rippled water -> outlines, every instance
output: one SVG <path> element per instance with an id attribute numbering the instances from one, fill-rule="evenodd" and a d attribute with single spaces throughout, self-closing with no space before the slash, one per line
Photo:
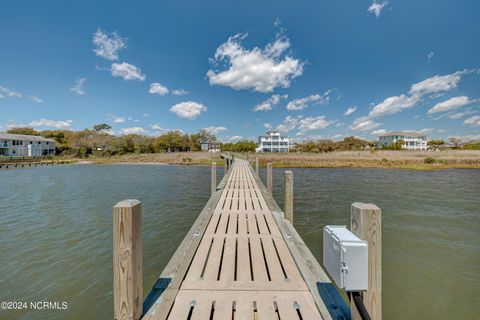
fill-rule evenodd
<path id="1" fill-rule="evenodd" d="M 142 201 L 143 211 L 144 288 L 146 294 L 208 199 L 210 191 L 210 169 L 206 167 L 187 167 L 148 165 L 76 165 L 0 171 L 0 301 L 67 301 L 69 309 L 58 311 L 0 311 L 0 319 L 110 319 L 112 315 L 112 253 L 111 208 L 118 201 L 127 198 L 136 198 Z M 383 285 L 384 319 L 477 319 L 480 312 L 480 170 L 415 171 L 370 169 L 294 169 L 295 181 L 295 226 L 317 258 L 321 260 L 322 228 L 325 224 L 349 224 L 349 205 L 354 201 L 373 202 L 383 210 Z M 274 195 L 282 207 L 283 170 L 274 169 Z"/>

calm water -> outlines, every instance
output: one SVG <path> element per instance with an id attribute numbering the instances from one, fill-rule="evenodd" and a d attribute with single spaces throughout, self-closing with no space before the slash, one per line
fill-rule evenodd
<path id="1" fill-rule="evenodd" d="M 123 198 L 137 198 L 143 203 L 144 285 L 146 294 L 208 199 L 210 190 L 210 171 L 208 167 L 188 167 L 141 165 L 76 165 L 0 171 L 0 301 L 67 301 L 67 311 L 0 311 L 0 319 L 110 319 L 112 315 L 112 258 L 111 207 Z M 373 202 L 383 209 L 383 285 L 384 319 L 479 319 L 480 308 L 480 170 L 415 171 L 368 169 L 294 169 L 295 181 L 295 225 L 312 252 L 321 260 L 322 228 L 325 224 L 349 224 L 349 206 L 353 201 Z M 282 207 L 282 170 L 274 170 L 274 195 Z"/>

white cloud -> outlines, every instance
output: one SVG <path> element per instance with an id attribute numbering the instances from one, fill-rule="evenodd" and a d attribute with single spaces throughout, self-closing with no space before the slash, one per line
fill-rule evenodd
<path id="1" fill-rule="evenodd" d="M 400 112 L 404 109 L 412 107 L 419 101 L 420 97 L 418 95 L 408 96 L 403 94 L 399 96 L 394 96 L 386 98 L 384 101 L 374 106 L 369 115 L 371 117 L 377 117 Z"/>
<path id="2" fill-rule="evenodd" d="M 2 96 L 2 97 L 6 96 L 11 97 L 22 98 L 22 95 L 19 93 L 9 89 L 5 87 L 0 86 L 0 93 L 4 94 Z"/>
<path id="3" fill-rule="evenodd" d="M 457 109 L 461 107 L 469 104 L 473 102 L 466 96 L 459 96 L 457 97 L 453 97 L 445 101 L 438 103 L 432 108 L 428 111 L 428 114 L 432 114 L 436 113 L 449 111 Z"/>
<path id="4" fill-rule="evenodd" d="M 298 119 L 291 116 L 287 116 L 282 123 L 277 126 L 276 129 L 277 131 L 282 132 L 287 132 L 292 130 L 295 129 L 298 123 Z"/>
<path id="5" fill-rule="evenodd" d="M 227 128 L 222 126 L 214 127 L 216 126 L 209 126 L 211 127 L 204 128 L 204 130 L 211 134 L 216 135 L 222 132 L 228 131 L 227 130 Z"/>
<path id="6" fill-rule="evenodd" d="M 448 113 L 448 117 L 453 120 L 455 120 L 461 118 L 466 115 L 470 115 L 474 114 L 478 112 L 477 110 L 474 110 L 470 108 L 468 108 L 465 110 L 460 112 Z"/>
<path id="7" fill-rule="evenodd" d="M 474 126 L 480 126 L 480 117 L 478 114 L 477 116 L 473 116 L 465 120 L 463 123 L 467 125 Z"/>
<path id="8" fill-rule="evenodd" d="M 137 134 L 139 135 L 146 134 L 146 130 L 144 128 L 140 127 L 130 127 L 128 128 L 123 128 L 119 130 L 119 134 L 122 135 Z"/>
<path id="9" fill-rule="evenodd" d="M 271 97 L 264 101 L 256 105 L 253 109 L 254 112 L 263 111 L 269 111 L 281 101 L 281 99 L 287 99 L 289 95 L 283 95 L 275 94 L 271 96 Z"/>
<path id="10" fill-rule="evenodd" d="M 166 130 L 162 127 L 161 126 L 161 125 L 157 123 L 156 124 L 152 124 L 151 123 L 150 128 L 157 131 L 162 131 Z"/>
<path id="11" fill-rule="evenodd" d="M 192 120 L 193 120 L 199 117 L 202 112 L 206 112 L 207 111 L 207 107 L 199 103 L 191 101 L 185 101 L 187 102 L 182 102 L 175 105 L 170 108 L 170 111 L 178 116 L 178 117 L 187 119 Z"/>
<path id="12" fill-rule="evenodd" d="M 124 79 L 125 80 L 134 80 L 143 81 L 147 78 L 146 77 L 143 73 L 142 75 L 141 69 L 133 65 L 126 62 L 121 62 L 123 63 L 114 63 L 111 65 L 111 69 L 110 69 L 112 76 L 116 77 L 120 77 Z"/>
<path id="13" fill-rule="evenodd" d="M 108 60 L 113 61 L 118 60 L 118 51 L 121 49 L 126 47 L 126 39 L 119 36 L 116 32 L 108 33 L 100 29 L 96 29 L 98 30 L 93 34 L 93 44 L 96 46 L 93 50 L 97 56 L 104 58 Z"/>
<path id="14" fill-rule="evenodd" d="M 43 101 L 40 97 L 36 96 L 31 96 L 30 99 L 38 103 L 42 103 Z"/>
<path id="15" fill-rule="evenodd" d="M 378 129 L 380 130 L 376 130 L 372 132 L 371 131 L 371 135 L 382 135 L 386 133 L 387 131 L 384 129 Z"/>
<path id="16" fill-rule="evenodd" d="M 430 62 L 434 55 L 434 53 L 435 52 L 431 51 L 427 54 L 427 61 Z"/>
<path id="17" fill-rule="evenodd" d="M 242 139 L 242 136 L 234 135 L 236 136 L 232 136 L 228 138 L 228 141 L 232 142 L 236 142 Z"/>
<path id="18" fill-rule="evenodd" d="M 157 94 L 162 96 L 167 94 L 168 92 L 169 94 L 169 89 L 161 84 L 159 83 L 151 83 L 150 86 L 149 93 L 152 94 Z"/>
<path id="19" fill-rule="evenodd" d="M 357 107 L 355 106 L 351 106 L 353 107 L 349 107 L 344 113 L 345 116 L 347 116 L 353 113 L 357 110 Z"/>
<path id="20" fill-rule="evenodd" d="M 305 109 L 310 103 L 319 104 L 324 104 L 328 103 L 329 99 L 329 95 L 331 92 L 331 90 L 326 91 L 323 95 L 316 94 L 308 96 L 303 98 L 295 99 L 289 102 L 286 107 L 287 110 L 294 110 L 296 111 Z"/>
<path id="21" fill-rule="evenodd" d="M 353 123 L 349 127 L 350 130 L 359 131 L 369 131 L 379 127 L 381 125 L 380 123 L 376 123 L 375 121 L 368 117 L 361 117 L 356 119 L 355 119 Z"/>
<path id="22" fill-rule="evenodd" d="M 263 126 L 265 128 L 268 130 L 271 130 L 272 128 L 272 124 L 270 123 L 264 123 Z"/>
<path id="23" fill-rule="evenodd" d="M 66 129 L 70 128 L 73 122 L 72 120 L 54 121 L 56 120 L 45 119 L 41 118 L 43 119 L 34 120 L 29 123 L 28 126 L 36 128 L 42 127 L 40 128 Z"/>
<path id="24" fill-rule="evenodd" d="M 302 119 L 299 120 L 299 125 L 298 127 L 299 131 L 296 135 L 304 135 L 306 132 L 314 130 L 320 130 L 325 128 L 331 124 L 332 122 L 325 119 L 325 116 L 317 116 L 315 117 L 309 117 Z"/>
<path id="25" fill-rule="evenodd" d="M 110 118 L 113 123 L 125 123 L 126 121 L 126 117 L 119 116 L 113 115 L 109 115 L 108 117 Z"/>
<path id="26" fill-rule="evenodd" d="M 368 12 L 372 13 L 377 17 L 379 17 L 383 8 L 387 5 L 388 5 L 388 1 L 384 1 L 380 3 L 374 1 L 369 7 L 367 10 Z"/>
<path id="27" fill-rule="evenodd" d="M 174 95 L 180 96 L 188 94 L 188 92 L 186 90 L 182 89 L 175 89 L 170 92 Z"/>
<path id="28" fill-rule="evenodd" d="M 412 95 L 418 94 L 423 95 L 433 93 L 437 93 L 442 92 L 449 91 L 457 87 L 462 75 L 466 74 L 469 71 L 464 70 L 462 71 L 458 71 L 452 74 L 441 76 L 437 75 L 415 84 L 411 86 L 410 93 Z"/>
<path id="29" fill-rule="evenodd" d="M 71 88 L 70 87 L 70 91 L 71 91 L 79 95 L 84 95 L 85 93 L 83 86 L 86 80 L 85 78 L 81 78 L 75 81 L 75 85 Z"/>
<path id="30" fill-rule="evenodd" d="M 223 70 L 217 70 L 211 69 L 207 72 L 207 76 L 211 85 L 218 85 L 227 86 L 237 90 L 248 89 L 252 89 L 259 92 L 271 92 L 277 87 L 281 87 L 285 88 L 289 87 L 293 79 L 303 74 L 303 67 L 304 63 L 299 60 L 294 58 L 287 54 L 284 58 L 281 57 L 291 45 L 289 40 L 286 36 L 277 35 L 274 41 L 266 45 L 263 49 L 256 47 L 250 50 L 243 47 L 241 42 L 248 34 L 238 34 L 231 37 L 217 48 L 214 58 L 209 60 L 213 67 L 226 64 L 227 68 Z"/>

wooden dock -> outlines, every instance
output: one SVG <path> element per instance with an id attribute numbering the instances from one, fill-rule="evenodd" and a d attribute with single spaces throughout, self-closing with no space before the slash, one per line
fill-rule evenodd
<path id="1" fill-rule="evenodd" d="M 206 319 L 264 320 L 271 319 L 293 320 L 298 319 L 351 319 L 350 308 L 340 295 L 321 267 L 286 217 L 293 221 L 293 174 L 286 171 L 286 216 L 272 198 L 271 165 L 268 171 L 268 190 L 247 160 L 227 158 L 225 166 L 226 173 L 220 184 L 216 187 L 216 166 L 212 165 L 212 196 L 172 258 L 160 276 L 142 305 L 141 213 L 140 202 L 133 200 L 122 201 L 114 207 L 114 307 L 115 319 Z"/>

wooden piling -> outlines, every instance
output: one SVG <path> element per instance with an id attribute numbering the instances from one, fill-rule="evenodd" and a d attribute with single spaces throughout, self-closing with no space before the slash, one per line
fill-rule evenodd
<path id="1" fill-rule="evenodd" d="M 211 192 L 212 194 L 216 192 L 216 185 L 217 181 L 216 174 L 216 162 L 214 162 L 212 163 L 211 176 Z"/>
<path id="2" fill-rule="evenodd" d="M 267 189 L 271 195 L 272 193 L 273 195 L 273 187 L 272 170 L 272 163 L 267 163 Z"/>
<path id="3" fill-rule="evenodd" d="M 287 219 L 292 225 L 293 223 L 293 172 L 291 171 L 285 171 L 285 196 L 284 209 L 285 219 Z"/>
<path id="4" fill-rule="evenodd" d="M 356 202 L 351 205 L 351 231 L 361 239 L 368 241 L 368 291 L 361 293 L 366 308 L 373 320 L 382 320 L 382 276 L 381 253 L 382 249 L 381 222 L 381 211 L 376 205 Z M 361 318 L 352 300 L 351 307 L 352 319 L 356 320 Z"/>
<path id="5" fill-rule="evenodd" d="M 255 164 L 256 168 L 256 172 L 258 176 L 259 174 L 259 159 L 260 158 L 256 157 L 256 162 Z"/>
<path id="6" fill-rule="evenodd" d="M 142 249 L 141 226 L 141 203 L 137 200 L 125 200 L 116 204 L 113 208 L 113 286 L 114 308 L 114 319 L 121 320 L 122 319 L 136 320 L 140 319 L 143 311 L 143 290 L 142 267 Z"/>

